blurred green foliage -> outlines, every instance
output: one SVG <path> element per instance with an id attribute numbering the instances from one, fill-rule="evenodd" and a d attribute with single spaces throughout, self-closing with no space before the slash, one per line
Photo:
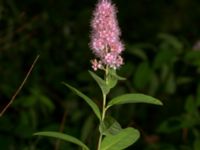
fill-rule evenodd
<path id="1" fill-rule="evenodd" d="M 101 94 L 95 83 L 91 79 L 87 71 L 90 67 L 90 60 L 93 56 L 91 51 L 88 46 L 90 30 L 89 26 L 92 12 L 96 1 L 83 0 L 78 2 L 71 0 L 62 0 L 58 1 L 52 0 L 22 0 L 18 1 L 14 0 L 0 0 L 0 70 L 1 74 L 0 81 L 0 111 L 8 103 L 11 97 L 21 83 L 36 55 L 40 53 L 40 58 L 27 82 L 15 101 L 0 120 L 0 149 L 5 150 L 23 150 L 76 149 L 74 145 L 57 141 L 54 139 L 45 139 L 32 136 L 33 132 L 47 130 L 62 131 L 80 138 L 94 149 L 95 147 L 98 127 L 95 125 L 97 121 L 86 104 L 64 88 L 61 82 L 66 81 L 75 86 L 85 93 L 92 96 L 95 102 L 100 105 Z M 124 53 L 125 63 L 123 67 L 118 71 L 120 75 L 125 76 L 128 80 L 120 82 L 117 88 L 113 89 L 111 96 L 129 92 L 140 92 L 151 95 L 163 100 L 164 107 L 160 108 L 153 106 L 142 105 L 138 104 L 124 107 L 115 107 L 115 110 L 111 112 L 120 122 L 124 127 L 133 126 L 142 132 L 142 137 L 139 142 L 129 149 L 158 150 L 198 150 L 200 143 L 199 119 L 200 97 L 200 82 L 199 78 L 200 70 L 200 51 L 194 50 L 192 45 L 199 39 L 200 35 L 199 25 L 200 11 L 199 7 L 200 3 L 198 0 L 169 0 L 161 1 L 157 0 L 153 1 L 145 0 L 136 1 L 128 0 L 127 1 L 113 0 L 118 7 L 119 11 L 118 15 L 120 26 L 122 30 L 122 38 L 126 46 L 126 50 Z"/>

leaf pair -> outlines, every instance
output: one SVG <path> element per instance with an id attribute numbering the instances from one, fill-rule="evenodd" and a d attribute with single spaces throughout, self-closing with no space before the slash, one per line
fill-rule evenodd
<path id="1" fill-rule="evenodd" d="M 104 138 L 101 144 L 101 149 L 99 150 L 122 150 L 128 147 L 137 141 L 140 135 L 139 131 L 133 128 L 129 128 L 131 127 L 124 129 L 122 129 L 118 134 L 114 135 L 109 135 Z"/>
<path id="2" fill-rule="evenodd" d="M 101 122 L 99 128 L 100 133 L 103 133 L 101 134 L 107 136 L 110 135 L 115 135 L 119 133 L 122 129 L 120 124 L 113 118 L 109 116 L 106 116 L 104 120 L 104 121 Z"/>
<path id="3" fill-rule="evenodd" d="M 100 87 L 103 94 L 103 95 L 107 95 L 110 91 L 110 89 L 114 88 L 116 85 L 119 79 L 120 80 L 124 80 L 126 79 L 117 75 L 115 70 L 111 69 L 110 70 L 109 68 L 108 73 L 106 76 L 106 81 L 104 80 L 93 72 L 91 71 L 89 71 L 90 75 L 92 76 L 99 86 Z"/>
<path id="4" fill-rule="evenodd" d="M 133 128 L 130 128 L 122 129 L 120 125 L 114 118 L 110 117 L 107 116 L 104 120 L 100 125 L 100 132 L 105 136 L 101 144 L 101 149 L 99 150 L 120 150 L 124 149 L 128 147 L 137 141 L 140 135 L 139 131 Z"/>
<path id="5" fill-rule="evenodd" d="M 140 134 L 139 134 L 138 130 L 137 130 L 133 128 L 125 128 L 127 129 L 122 129 L 118 134 L 114 135 L 109 135 L 104 138 L 101 145 L 101 149 L 99 150 L 121 150 L 133 144 L 138 139 Z M 80 146 L 84 150 L 90 150 L 84 143 L 76 138 L 73 137 L 69 135 L 63 133 L 53 132 L 40 132 L 33 134 L 35 135 L 46 136 L 56 138 L 69 142 L 73 143 Z"/>
<path id="6" fill-rule="evenodd" d="M 158 105 L 162 105 L 162 102 L 157 99 L 147 95 L 141 94 L 135 93 L 137 94 L 130 93 L 132 94 L 126 94 L 119 96 L 116 97 L 111 100 L 110 101 L 107 106 L 107 109 L 114 105 L 117 105 L 129 103 L 146 103 Z M 87 101 L 86 102 L 92 109 L 99 120 L 101 120 L 101 114 L 99 108 L 95 102 L 94 104 L 94 101 L 84 94 L 75 88 L 66 83 L 62 83 L 66 86 L 76 94 L 80 97 L 84 99 L 83 100 Z M 102 88 L 103 90 L 103 87 Z"/>

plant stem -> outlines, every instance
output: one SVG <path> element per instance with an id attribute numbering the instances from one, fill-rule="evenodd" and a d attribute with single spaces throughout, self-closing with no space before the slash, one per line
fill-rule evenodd
<path id="1" fill-rule="evenodd" d="M 98 146 L 97 150 L 100 150 L 101 146 L 101 143 L 103 135 L 100 133 L 98 144 Z"/>
<path id="2" fill-rule="evenodd" d="M 105 118 L 106 110 L 107 110 L 106 107 L 106 102 L 107 94 L 103 94 L 103 102 L 102 111 L 101 122 L 103 122 Z M 100 132 L 98 144 L 98 146 L 97 150 L 100 150 L 101 146 L 102 138 L 103 138 L 103 134 Z M 108 66 L 106 66 L 105 75 L 105 77 L 106 85 L 108 81 L 107 80 L 108 70 Z"/>
<path id="3" fill-rule="evenodd" d="M 102 113 L 101 122 L 103 122 L 105 117 L 106 111 L 106 96 L 104 93 L 103 98 L 103 102 Z M 102 139 L 103 137 L 103 135 L 100 131 L 100 134 L 98 144 L 98 149 L 96 150 L 100 150 L 101 146 Z"/>

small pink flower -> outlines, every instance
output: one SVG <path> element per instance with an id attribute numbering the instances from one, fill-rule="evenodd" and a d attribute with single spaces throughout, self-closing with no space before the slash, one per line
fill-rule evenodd
<path id="1" fill-rule="evenodd" d="M 120 54 L 124 49 L 124 45 L 120 42 L 113 42 L 115 43 L 111 43 L 110 46 L 110 50 L 113 52 Z"/>
<path id="2" fill-rule="evenodd" d="M 123 59 L 120 55 L 121 53 L 124 49 L 124 47 L 121 41 L 120 42 L 120 37 L 121 33 L 118 24 L 116 14 L 116 7 L 112 4 L 110 0 L 99 0 L 98 4 L 97 4 L 93 14 L 93 18 L 91 22 L 92 31 L 91 34 L 91 39 L 90 46 L 93 51 L 93 52 L 97 58 L 101 61 L 101 65 L 104 66 L 108 66 L 115 69 L 120 67 L 123 63 Z M 94 67 L 95 66 L 97 66 L 98 62 L 97 60 L 93 61 L 92 60 L 93 68 L 95 70 L 99 69 L 98 67 Z"/>
<path id="3" fill-rule="evenodd" d="M 99 69 L 102 69 L 102 62 L 101 61 L 97 61 L 96 59 L 92 60 L 91 61 L 93 70 L 97 71 L 95 70 Z"/>
<path id="4" fill-rule="evenodd" d="M 105 65 L 106 63 L 108 65 L 112 68 L 115 69 L 119 67 L 123 64 L 123 60 L 121 56 L 117 55 L 116 55 L 113 53 L 107 53 L 103 61 Z"/>

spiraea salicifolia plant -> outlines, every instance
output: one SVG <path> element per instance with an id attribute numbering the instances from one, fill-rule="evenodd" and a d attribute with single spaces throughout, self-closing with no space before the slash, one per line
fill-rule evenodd
<path id="1" fill-rule="evenodd" d="M 149 104 L 163 105 L 160 101 L 150 96 L 142 94 L 136 93 L 130 93 L 121 95 L 109 100 L 106 98 L 112 88 L 116 86 L 117 82 L 120 80 L 124 80 L 124 78 L 119 76 L 116 72 L 124 63 L 121 54 L 124 50 L 124 46 L 120 39 L 121 33 L 118 24 L 116 15 L 117 11 L 115 5 L 111 4 L 111 0 L 99 0 L 94 11 L 93 16 L 91 23 L 92 32 L 91 33 L 91 38 L 90 47 L 95 56 L 95 59 L 91 60 L 93 71 L 100 70 L 104 72 L 104 77 L 100 77 L 95 72 L 89 71 L 90 74 L 97 83 L 101 90 L 102 94 L 102 106 L 101 108 L 89 97 L 70 85 L 66 83 L 64 83 L 68 88 L 84 100 L 91 108 L 95 114 L 99 121 L 99 137 L 97 143 L 97 150 L 121 150 L 126 148 L 135 143 L 140 136 L 140 134 L 138 130 L 132 127 L 128 127 L 123 129 L 117 121 L 111 116 L 106 112 L 114 106 L 129 103 L 151 103 Z M 53 132 L 39 132 L 34 135 L 39 135 L 59 138 L 69 142 L 71 142 L 80 146 L 85 150 L 90 150 L 89 146 L 87 146 L 81 141 L 69 135 L 63 133 Z"/>

